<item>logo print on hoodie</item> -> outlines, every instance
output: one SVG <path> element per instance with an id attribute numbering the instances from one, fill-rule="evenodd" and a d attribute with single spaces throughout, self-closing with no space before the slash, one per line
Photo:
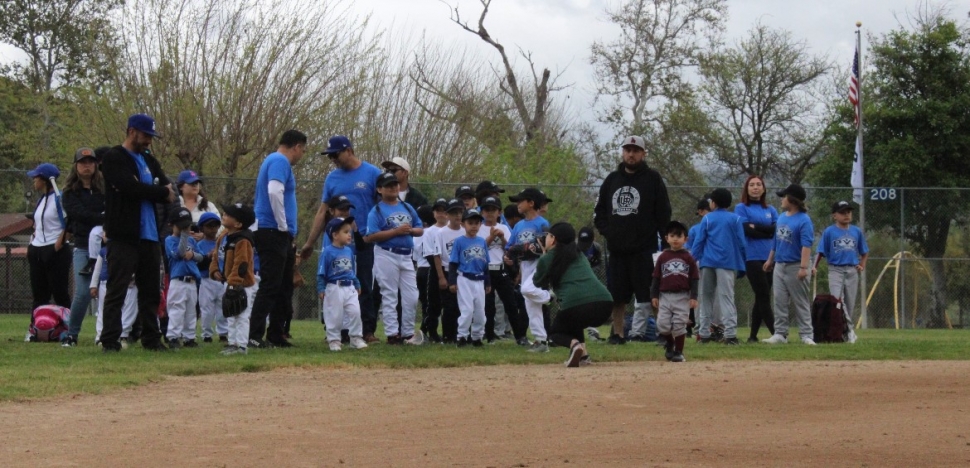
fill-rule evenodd
<path id="1" fill-rule="evenodd" d="M 613 214 L 624 216 L 632 214 L 637 214 L 641 198 L 639 193 L 633 186 L 625 186 L 614 192 L 612 199 Z"/>

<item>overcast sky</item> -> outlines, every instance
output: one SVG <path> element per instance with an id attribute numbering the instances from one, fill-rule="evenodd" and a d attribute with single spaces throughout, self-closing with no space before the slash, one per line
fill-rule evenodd
<path id="1" fill-rule="evenodd" d="M 594 41 L 607 42 L 617 37 L 617 28 L 605 20 L 604 9 L 619 0 L 494 0 L 485 23 L 492 37 L 513 51 L 516 46 L 532 52 L 537 66 L 563 73 L 558 84 L 572 85 L 566 92 L 575 111 L 582 115 L 592 99 L 593 76 L 589 61 L 590 46 Z M 864 32 L 880 34 L 895 28 L 919 2 L 914 0 L 728 0 L 729 12 L 726 35 L 729 43 L 739 39 L 759 20 L 770 26 L 790 30 L 796 39 L 806 41 L 812 53 L 824 55 L 834 60 L 840 68 L 847 68 L 851 63 L 856 21 L 862 21 Z M 343 5 L 361 15 L 371 13 L 376 27 L 408 32 L 409 37 L 423 30 L 429 39 L 438 38 L 446 43 L 468 48 L 497 63 L 497 53 L 477 37 L 464 31 L 449 21 L 449 5 L 458 6 L 461 13 L 475 24 L 482 8 L 478 0 L 448 0 L 447 4 L 439 0 L 351 0 Z M 964 19 L 970 8 L 970 0 L 955 0 L 948 3 L 955 18 Z M 7 46 L 0 45 L 0 63 L 5 63 L 23 56 Z"/>

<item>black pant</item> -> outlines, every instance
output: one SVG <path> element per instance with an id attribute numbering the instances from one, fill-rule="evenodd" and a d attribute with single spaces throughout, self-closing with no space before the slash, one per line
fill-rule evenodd
<path id="1" fill-rule="evenodd" d="M 439 289 L 439 281 L 436 267 L 430 267 L 428 273 L 426 297 L 427 301 L 422 320 L 421 330 L 425 333 L 434 336 L 438 335 L 438 326 L 442 311 L 442 298 L 443 291 Z"/>
<path id="2" fill-rule="evenodd" d="M 549 329 L 549 337 L 551 341 L 558 345 L 568 348 L 574 339 L 581 343 L 585 343 L 585 328 L 603 323 L 612 314 L 613 302 L 609 301 L 602 301 L 584 304 L 559 311 Z"/>
<path id="3" fill-rule="evenodd" d="M 378 316 L 378 309 L 374 306 L 373 293 L 374 277 L 373 279 L 374 257 L 373 244 L 368 244 L 361 240 L 356 242 L 356 256 L 357 276 L 361 285 L 361 293 L 358 298 L 361 315 L 363 335 L 372 335 L 376 332 Z"/>
<path id="4" fill-rule="evenodd" d="M 427 315 L 429 306 L 428 301 L 428 281 L 430 274 L 431 267 L 419 267 L 416 271 L 416 277 L 419 297 L 419 301 L 421 305 L 421 323 L 423 323 L 423 318 Z M 399 299 L 399 306 L 401 302 Z"/>
<path id="5" fill-rule="evenodd" d="M 524 310 L 519 309 L 515 296 L 515 290 L 512 280 L 506 271 L 493 271 L 489 271 L 492 291 L 486 297 L 485 307 L 486 313 L 486 323 L 485 336 L 489 339 L 495 338 L 494 327 L 494 320 L 496 312 L 496 296 L 501 300 L 515 338 L 519 339 L 525 337 L 528 321 Z"/>
<path id="6" fill-rule="evenodd" d="M 750 328 L 750 337 L 756 338 L 762 322 L 772 335 L 774 332 L 774 320 L 771 301 L 772 279 L 773 274 L 763 271 L 763 261 L 748 261 L 746 264 L 746 275 L 755 295 L 755 300 L 752 312 Z"/>
<path id="7" fill-rule="evenodd" d="M 460 312 L 457 300 L 457 294 L 447 289 L 443 290 L 439 290 L 443 308 L 442 323 L 442 337 L 445 342 L 453 342 L 457 341 L 458 335 L 458 321 L 460 316 Z"/>
<path id="8" fill-rule="evenodd" d="M 292 283 L 295 260 L 295 250 L 292 245 L 292 238 L 289 233 L 272 229 L 257 229 L 254 235 L 255 247 L 260 259 L 260 285 L 253 302 L 249 338 L 262 340 L 265 332 L 267 341 L 278 344 L 284 340 L 283 336 L 285 323 L 292 309 L 293 281 Z M 266 328 L 266 317 L 269 317 L 269 329 Z"/>
<path id="9" fill-rule="evenodd" d="M 120 349 L 119 339 L 122 331 L 122 307 L 128 292 L 128 286 L 133 274 L 138 290 L 138 315 L 136 323 L 140 323 L 141 329 L 140 336 L 143 347 L 153 347 L 159 345 L 161 334 L 158 318 L 161 287 L 161 258 L 158 242 L 142 240 L 135 243 L 112 240 L 107 245 L 107 257 L 108 279 L 106 286 L 103 311 L 103 327 L 100 339 L 104 348 Z"/>
<path id="10" fill-rule="evenodd" d="M 73 261 L 72 249 L 67 245 L 55 251 L 55 245 L 41 246 L 41 247 L 30 245 L 28 249 L 28 257 L 30 280 L 32 295 L 32 310 L 40 306 L 49 304 L 52 297 L 56 305 L 67 308 L 71 307 L 71 298 L 68 288 L 69 278 Z"/>

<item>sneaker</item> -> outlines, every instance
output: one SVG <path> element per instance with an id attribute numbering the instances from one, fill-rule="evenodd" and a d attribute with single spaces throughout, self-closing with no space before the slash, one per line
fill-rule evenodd
<path id="1" fill-rule="evenodd" d="M 438 344 L 442 343 L 442 339 L 440 335 L 439 336 L 436 332 L 432 332 L 427 334 L 428 338 L 429 341 L 433 343 Z"/>
<path id="2" fill-rule="evenodd" d="M 501 336 L 502 339 L 513 340 L 514 338 L 513 332 L 507 331 Z"/>
<path id="3" fill-rule="evenodd" d="M 77 346 L 77 339 L 73 337 L 67 337 L 62 341 L 61 346 L 66 348 L 75 347 Z"/>
<path id="4" fill-rule="evenodd" d="M 236 350 L 235 354 L 239 354 L 246 355 L 248 354 L 247 348 L 242 347 L 238 347 Z"/>
<path id="5" fill-rule="evenodd" d="M 260 339 L 252 338 L 248 342 L 249 348 L 260 349 L 269 349 L 273 347 L 268 343 Z"/>
<path id="6" fill-rule="evenodd" d="M 402 338 L 398 335 L 391 335 L 386 337 L 386 344 L 389 345 L 401 345 L 404 343 L 403 342 Z"/>
<path id="7" fill-rule="evenodd" d="M 550 351 L 547 343 L 543 341 L 537 341 L 532 344 L 532 346 L 526 351 L 534 353 L 544 353 Z"/>
<path id="8" fill-rule="evenodd" d="M 350 337 L 349 342 L 349 346 L 354 349 L 363 349 L 368 347 L 366 341 L 362 337 L 356 336 L 354 337 Z"/>
<path id="9" fill-rule="evenodd" d="M 580 362 L 584 354 L 584 352 L 581 346 L 577 344 L 571 349 L 569 357 L 564 363 L 566 367 L 580 367 Z"/>
<path id="10" fill-rule="evenodd" d="M 675 354 L 674 347 L 673 343 L 666 343 L 665 341 L 665 357 L 668 361 L 672 361 L 673 358 Z"/>
<path id="11" fill-rule="evenodd" d="M 204 337 L 203 339 L 203 343 L 212 343 L 213 341 L 212 337 Z"/>
<path id="12" fill-rule="evenodd" d="M 588 327 L 587 326 L 586 331 L 588 338 L 598 341 L 601 341 L 602 339 L 599 332 L 596 328 L 592 327 Z"/>
<path id="13" fill-rule="evenodd" d="M 616 334 L 611 334 L 607 342 L 608 344 L 613 345 L 622 345 L 626 343 L 626 339 Z"/>
<path id="14" fill-rule="evenodd" d="M 686 362 L 686 359 L 682 353 L 675 353 L 671 360 L 671 362 Z"/>
<path id="15" fill-rule="evenodd" d="M 170 349 L 167 347 L 159 340 L 159 341 L 153 344 L 147 344 L 143 343 L 143 347 L 146 351 L 155 352 L 166 352 Z"/>
<path id="16" fill-rule="evenodd" d="M 168 348 L 171 350 L 177 350 L 181 348 L 181 344 L 179 339 L 170 339 L 168 343 Z"/>
<path id="17" fill-rule="evenodd" d="M 228 343 L 228 339 L 227 335 L 219 335 L 219 341 L 224 343 Z"/>
<path id="18" fill-rule="evenodd" d="M 469 341 L 466 338 L 462 337 L 458 339 L 456 345 L 459 348 L 465 347 L 469 345 Z"/>
<path id="19" fill-rule="evenodd" d="M 527 338 L 523 337 L 516 340 L 516 344 L 519 346 L 527 347 L 531 346 L 531 344 L 528 340 Z"/>
<path id="20" fill-rule="evenodd" d="M 219 353 L 222 355 L 231 355 L 236 353 L 239 348 L 235 345 L 228 345 Z"/>
<path id="21" fill-rule="evenodd" d="M 183 343 L 183 347 L 188 348 L 195 348 L 199 347 L 198 343 L 193 339 L 188 339 Z"/>
<path id="22" fill-rule="evenodd" d="M 747 341 L 748 344 L 754 344 L 759 343 L 759 341 L 757 337 L 749 337 Z"/>
<path id="23" fill-rule="evenodd" d="M 418 346 L 424 344 L 424 334 L 419 330 L 417 330 L 414 335 L 404 341 L 404 344 Z"/>
<path id="24" fill-rule="evenodd" d="M 633 335 L 631 334 L 630 336 L 626 337 L 626 341 L 631 342 L 648 342 L 648 341 L 645 336 L 641 335 Z"/>
<path id="25" fill-rule="evenodd" d="M 481 339 L 477 339 L 479 340 L 473 340 L 471 341 L 471 345 L 474 347 L 482 347 L 483 345 L 483 343 Z"/>
<path id="26" fill-rule="evenodd" d="M 374 335 L 372 334 L 365 334 L 363 337 L 366 343 L 371 344 L 375 343 L 379 343 L 382 341 Z"/>
<path id="27" fill-rule="evenodd" d="M 580 358 L 579 366 L 587 366 L 592 365 L 592 362 L 590 357 L 587 353 Z"/>
<path id="28" fill-rule="evenodd" d="M 789 342 L 785 336 L 777 334 L 775 334 L 767 339 L 761 341 L 764 343 L 771 344 L 786 344 Z"/>
<path id="29" fill-rule="evenodd" d="M 332 352 L 338 352 L 342 350 L 341 343 L 339 340 L 329 341 L 329 350 Z"/>
<path id="30" fill-rule="evenodd" d="M 127 337 L 123 337 L 119 339 L 119 343 L 120 343 L 122 349 L 127 349 L 129 345 L 129 342 Z"/>
<path id="31" fill-rule="evenodd" d="M 803 337 L 802 339 L 801 337 L 801 342 L 806 345 L 812 346 L 816 346 L 816 342 L 811 338 L 807 337 Z"/>
<path id="32" fill-rule="evenodd" d="M 739 340 L 735 337 L 731 337 L 733 338 L 725 338 L 723 342 L 724 345 L 735 346 L 740 344 Z"/>

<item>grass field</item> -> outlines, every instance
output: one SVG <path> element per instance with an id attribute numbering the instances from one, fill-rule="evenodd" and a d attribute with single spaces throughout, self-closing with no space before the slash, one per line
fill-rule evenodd
<path id="1" fill-rule="evenodd" d="M 246 356 L 220 356 L 222 345 L 215 343 L 164 354 L 148 353 L 135 346 L 119 354 L 103 355 L 93 342 L 93 320 L 86 321 L 80 345 L 75 348 L 63 348 L 53 343 L 23 343 L 29 318 L 25 315 L 0 315 L 0 400 L 20 400 L 88 393 L 97 394 L 122 387 L 130 387 L 159 381 L 167 377 L 246 372 L 258 372 L 287 367 L 322 368 L 405 368 L 458 367 L 505 364 L 519 365 L 542 364 L 560 364 L 566 357 L 565 350 L 555 348 L 546 354 L 532 354 L 508 340 L 481 348 L 456 348 L 452 346 L 390 347 L 378 344 L 360 351 L 346 349 L 338 354 L 326 350 L 322 325 L 315 321 L 298 321 L 293 324 L 294 348 L 285 350 L 253 350 Z M 860 342 L 853 345 L 822 345 L 810 347 L 799 344 L 772 346 L 763 344 L 728 347 L 721 345 L 697 345 L 691 340 L 684 351 L 689 362 L 704 361 L 768 360 L 783 361 L 816 360 L 962 360 L 970 358 L 967 345 L 970 333 L 962 330 L 860 330 Z M 588 348 L 595 362 L 640 361 L 664 360 L 662 349 L 650 343 L 630 343 L 620 347 L 591 342 Z M 739 336 L 747 337 L 747 330 L 739 330 Z"/>

